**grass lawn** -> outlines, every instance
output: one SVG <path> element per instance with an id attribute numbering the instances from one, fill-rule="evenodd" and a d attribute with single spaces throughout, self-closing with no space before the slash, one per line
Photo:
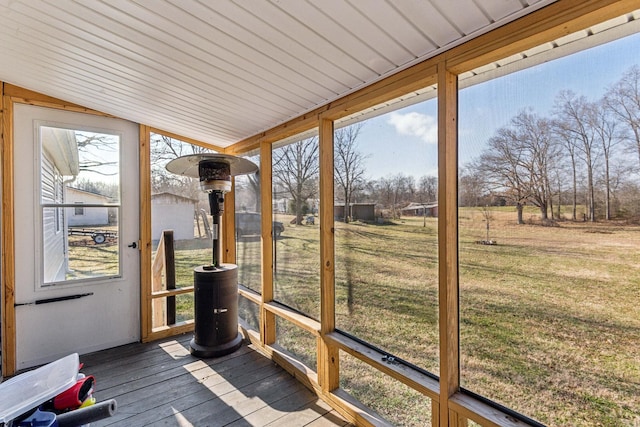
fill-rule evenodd
<path id="1" fill-rule="evenodd" d="M 552 426 L 636 426 L 640 419 L 640 227 L 618 223 L 560 222 L 558 226 L 516 225 L 514 208 L 496 208 L 490 219 L 490 237 L 497 245 L 477 244 L 486 237 L 486 223 L 480 209 L 461 209 L 459 238 L 461 378 L 462 386 Z M 336 223 L 336 323 L 339 328 L 434 373 L 439 375 L 437 310 L 438 256 L 436 219 L 408 218 L 388 224 Z M 319 225 L 290 226 L 288 217 L 281 217 L 286 229 L 276 244 L 274 282 L 276 299 L 317 319 L 319 315 Z M 396 424 L 424 426 L 430 421 L 430 404 L 421 396 L 345 354 L 341 359 L 341 386 Z M 240 283 L 260 291 L 260 240 L 246 237 L 237 243 Z M 315 369 L 315 339 L 284 321 L 278 321 L 278 342 Z M 191 283 L 193 260 L 207 259 L 208 249 L 192 248 L 176 252 L 182 282 Z M 525 211 L 525 220 L 535 222 L 535 210 Z M 256 318 L 254 306 L 246 311 Z"/>
<path id="2" fill-rule="evenodd" d="M 583 223 L 561 222 L 559 227 L 543 227 L 535 225 L 518 225 L 513 222 L 513 212 L 496 211 L 491 221 L 491 238 L 499 243 L 494 246 L 476 244 L 487 225 L 479 211 L 461 211 L 460 248 L 461 364 L 463 386 L 507 405 L 550 425 L 593 426 L 632 426 L 640 420 L 640 227 L 613 223 Z"/>

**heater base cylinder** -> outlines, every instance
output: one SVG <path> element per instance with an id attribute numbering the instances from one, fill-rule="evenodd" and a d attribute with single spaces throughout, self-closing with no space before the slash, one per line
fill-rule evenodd
<path id="1" fill-rule="evenodd" d="M 213 268 L 206 266 L 200 266 L 194 269 L 194 298 L 195 314 L 194 337 L 190 343 L 190 351 L 192 355 L 203 358 L 219 357 L 236 351 L 242 345 L 242 336 L 238 331 L 238 299 L 237 266 L 233 264 L 221 264 L 218 268 Z"/>

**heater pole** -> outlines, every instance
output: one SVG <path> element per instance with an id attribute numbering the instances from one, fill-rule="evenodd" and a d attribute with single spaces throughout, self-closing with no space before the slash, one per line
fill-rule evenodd
<path id="1" fill-rule="evenodd" d="M 222 191 L 215 190 L 210 192 L 209 193 L 209 199 L 210 209 L 212 216 L 213 223 L 212 232 L 213 243 L 212 247 L 213 251 L 212 260 L 212 269 L 218 269 L 221 263 L 222 245 L 222 240 L 220 234 L 221 217 L 224 210 L 224 192 Z"/>

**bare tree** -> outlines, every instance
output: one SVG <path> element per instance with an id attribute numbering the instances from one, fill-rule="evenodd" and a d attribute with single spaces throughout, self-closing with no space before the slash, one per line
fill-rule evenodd
<path id="1" fill-rule="evenodd" d="M 90 132 L 76 131 L 75 136 L 79 157 L 79 171 L 89 171 L 96 174 L 106 176 L 112 176 L 119 173 L 118 164 L 118 160 L 108 161 L 104 159 L 107 157 L 115 157 L 113 156 L 105 156 L 105 153 L 109 153 L 114 154 L 116 159 L 118 158 L 119 142 L 113 135 Z"/>
<path id="2" fill-rule="evenodd" d="M 392 212 L 392 218 L 395 214 L 392 209 L 393 199 L 393 184 L 392 179 L 385 177 L 381 177 L 373 183 L 373 187 L 372 192 L 373 196 L 380 204 L 386 208 L 389 208 Z"/>
<path id="3" fill-rule="evenodd" d="M 253 201 L 253 210 L 256 212 L 260 212 L 261 206 L 261 193 L 260 172 L 259 170 L 254 173 L 235 178 L 236 188 L 236 196 L 238 196 L 238 192 L 240 185 L 240 181 L 246 183 L 245 188 L 248 189 L 248 194 L 244 192 L 245 200 L 249 205 Z M 247 159 L 258 165 L 260 164 L 259 155 L 255 155 L 251 156 L 247 156 Z"/>
<path id="4" fill-rule="evenodd" d="M 406 197 L 407 193 L 410 193 L 410 179 L 413 177 L 409 177 L 401 173 L 400 173 L 393 176 L 392 179 L 393 196 L 392 201 L 392 210 L 394 218 L 398 218 L 402 215 L 398 210 L 398 206 L 404 204 Z"/>
<path id="5" fill-rule="evenodd" d="M 563 124 L 563 130 L 574 140 L 579 142 L 576 145 L 578 155 L 583 161 L 586 167 L 587 179 L 587 203 L 588 219 L 595 222 L 595 198 L 594 175 L 598 153 L 597 135 L 593 126 L 594 109 L 597 107 L 592 103 L 588 102 L 584 96 L 577 96 L 573 91 L 561 91 L 556 100 L 554 109 L 559 119 Z"/>
<path id="6" fill-rule="evenodd" d="M 158 134 L 154 134 L 152 138 L 152 144 L 150 152 L 152 166 L 160 166 L 164 167 L 165 164 L 174 159 L 182 156 L 194 154 L 209 153 L 213 152 L 211 149 L 177 140 L 173 138 Z"/>
<path id="7" fill-rule="evenodd" d="M 572 220 L 577 220 L 577 194 L 578 190 L 577 167 L 577 148 L 578 140 L 575 134 L 568 129 L 568 123 L 558 120 L 552 120 L 552 126 L 553 132 L 555 136 L 559 141 L 564 150 L 568 154 L 571 168 L 572 188 Z"/>
<path id="8" fill-rule="evenodd" d="M 528 200 L 540 209 L 541 215 L 543 221 L 548 218 L 548 211 L 552 206 L 552 195 L 550 181 L 550 171 L 558 156 L 556 146 L 551 136 L 549 121 L 529 111 L 523 111 L 512 119 L 511 125 L 515 130 L 523 156 L 521 157 L 522 165 L 526 171 L 529 180 L 524 183 L 528 185 Z"/>
<path id="9" fill-rule="evenodd" d="M 548 219 L 548 209 L 551 203 L 550 169 L 557 151 L 550 134 L 550 126 L 547 120 L 539 117 L 530 111 L 523 111 L 513 118 L 508 126 L 498 129 L 495 136 L 489 139 L 487 148 L 481 155 L 478 161 L 474 164 L 474 168 L 484 176 L 483 181 L 492 192 L 501 194 L 516 206 L 519 224 L 523 223 L 523 207 L 529 201 L 540 209 L 542 221 Z"/>
<path id="10" fill-rule="evenodd" d="M 413 178 L 400 173 L 389 177 L 382 177 L 375 182 L 375 194 L 376 200 L 389 210 L 391 217 L 395 219 L 399 217 L 398 206 L 406 202 L 411 201 L 411 193 L 410 188 Z"/>
<path id="11" fill-rule="evenodd" d="M 178 194 L 182 194 L 187 193 L 192 199 L 199 199 L 202 195 L 197 180 L 191 178 L 169 173 L 165 168 L 166 164 L 173 159 L 186 155 L 214 152 L 207 148 L 187 143 L 163 135 L 155 134 L 152 137 L 152 141 L 150 149 L 150 155 L 152 174 L 152 189 L 154 192 L 169 191 Z"/>
<path id="12" fill-rule="evenodd" d="M 414 177 L 400 173 L 394 175 L 380 178 L 374 182 L 366 185 L 370 188 L 371 199 L 380 204 L 389 211 L 391 218 L 395 219 L 400 216 L 399 206 L 413 202 L 417 192 Z"/>
<path id="13" fill-rule="evenodd" d="M 96 194 L 98 194 L 109 197 L 113 199 L 117 199 L 119 195 L 119 184 L 117 183 L 106 182 L 91 180 L 84 178 L 80 178 L 73 182 L 73 187 L 82 190 Z"/>
<path id="14" fill-rule="evenodd" d="M 471 207 L 481 206 L 481 199 L 483 199 L 487 192 L 486 188 L 487 184 L 485 181 L 484 176 L 477 164 L 472 163 L 462 167 L 459 171 L 459 180 L 458 202 L 460 206 Z"/>
<path id="15" fill-rule="evenodd" d="M 492 240 L 490 238 L 490 223 L 492 219 L 493 221 L 493 213 L 489 207 L 485 205 L 482 209 L 482 213 L 484 220 L 486 223 L 486 238 L 484 242 L 482 243 L 487 244 L 494 244 Z"/>
<path id="16" fill-rule="evenodd" d="M 617 129 L 619 123 L 614 119 L 612 110 L 606 108 L 605 100 L 595 107 L 591 118 L 593 127 L 597 136 L 601 143 L 604 165 L 605 202 L 605 216 L 606 220 L 611 220 L 611 200 L 612 188 L 611 167 L 612 149 L 621 142 L 620 134 Z"/>
<path id="17" fill-rule="evenodd" d="M 621 121 L 627 131 L 627 137 L 637 153 L 640 162 L 640 66 L 634 65 L 624 73 L 621 79 L 610 88 L 605 96 L 605 104 Z"/>
<path id="18" fill-rule="evenodd" d="M 518 224 L 524 224 L 523 209 L 528 197 L 528 186 L 526 180 L 526 172 L 522 165 L 522 158 L 524 154 L 519 146 L 517 137 L 513 129 L 501 128 L 496 133 L 488 142 L 488 148 L 483 152 L 478 160 L 469 167 L 478 171 L 489 189 L 502 195 L 516 206 Z"/>
<path id="19" fill-rule="evenodd" d="M 345 223 L 349 221 L 349 207 L 352 201 L 353 195 L 362 185 L 365 172 L 364 164 L 365 156 L 357 150 L 357 140 L 359 133 L 363 126 L 362 122 L 336 130 L 334 136 L 334 160 L 335 180 L 343 196 L 344 206 L 344 219 Z"/>
<path id="20" fill-rule="evenodd" d="M 283 186 L 291 196 L 293 200 L 296 219 L 296 224 L 302 224 L 303 216 L 303 207 L 308 200 L 316 195 L 318 190 L 319 160 L 319 146 L 317 137 L 312 137 L 284 146 L 273 151 L 273 176 L 277 183 Z"/>

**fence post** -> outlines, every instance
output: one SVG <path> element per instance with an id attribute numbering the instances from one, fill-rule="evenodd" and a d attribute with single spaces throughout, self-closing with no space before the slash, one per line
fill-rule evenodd
<path id="1" fill-rule="evenodd" d="M 175 263 L 174 240 L 173 230 L 163 230 L 164 250 L 164 263 L 166 287 L 167 290 L 172 290 L 176 289 L 176 276 Z M 176 323 L 176 296 L 167 296 L 166 301 L 167 325 L 172 325 Z"/>

